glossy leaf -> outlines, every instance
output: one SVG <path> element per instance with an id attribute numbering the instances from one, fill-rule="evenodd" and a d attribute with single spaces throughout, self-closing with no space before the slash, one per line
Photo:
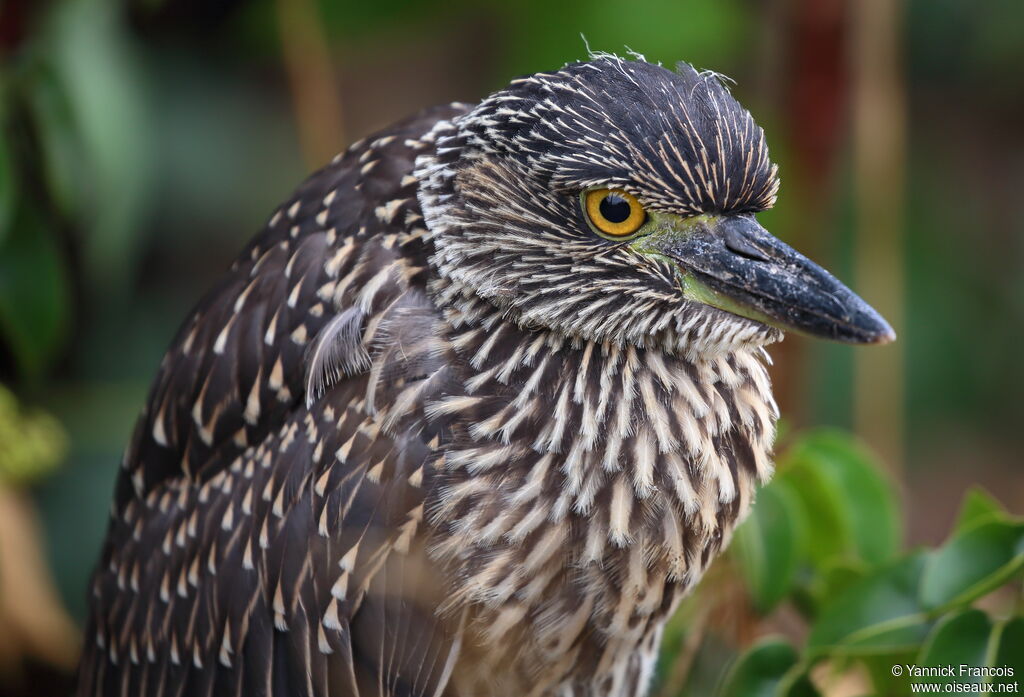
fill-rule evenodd
<path id="1" fill-rule="evenodd" d="M 915 662 L 922 666 L 953 665 L 956 674 L 951 677 L 929 677 L 926 682 L 947 683 L 993 683 L 997 684 L 1018 682 L 1024 673 L 1024 618 L 1017 617 L 1006 622 L 994 624 L 986 614 L 974 608 L 947 615 L 937 624 Z M 971 668 L 980 668 L 986 670 L 974 672 Z"/>
<path id="2" fill-rule="evenodd" d="M 929 635 L 916 660 L 917 666 L 935 666 L 952 665 L 985 666 L 990 637 L 993 628 L 992 623 L 985 613 L 976 609 L 968 609 L 942 617 Z M 981 678 L 957 675 L 951 676 L 928 677 L 926 682 L 980 682 Z"/>
<path id="3" fill-rule="evenodd" d="M 831 599 L 839 596 L 855 583 L 864 578 L 867 573 L 862 563 L 850 563 L 842 559 L 837 559 L 812 573 L 806 573 L 803 578 L 804 587 L 811 597 L 800 595 L 793 597 L 797 602 L 797 606 L 808 616 L 814 616 L 817 612 L 816 607 Z"/>
<path id="4" fill-rule="evenodd" d="M 137 58 L 134 45 L 121 30 L 121 20 L 116 7 L 106 3 L 63 3 L 50 17 L 41 36 L 46 61 L 40 68 L 36 113 L 48 158 L 51 180 L 67 215 L 88 231 L 82 240 L 83 263 L 97 287 L 116 287 L 128 274 L 141 238 L 138 227 L 149 196 L 155 134 L 150 131 L 145 93 L 143 66 Z"/>
<path id="5" fill-rule="evenodd" d="M 987 593 L 1005 582 L 1024 567 L 1024 523 L 990 519 L 958 532 L 931 557 L 921 581 L 920 592 L 921 603 L 928 609 L 967 603 Z"/>
<path id="6" fill-rule="evenodd" d="M 759 493 L 750 518 L 736 530 L 732 548 L 756 608 L 763 613 L 775 606 L 790 590 L 796 575 L 798 556 L 804 534 L 799 501 L 785 481 L 779 481 L 764 487 Z"/>
<path id="7" fill-rule="evenodd" d="M 94 197 L 96 181 L 89 174 L 88 161 L 78 129 L 75 124 L 68 98 L 54 70 L 47 65 L 36 65 L 31 73 L 32 81 L 25 98 L 31 111 L 34 126 L 38 133 L 41 158 L 40 164 L 45 180 L 48 198 L 54 207 L 64 218 L 72 220 L 84 214 L 84 202 Z"/>
<path id="8" fill-rule="evenodd" d="M 737 662 L 729 673 L 719 693 L 723 697 L 779 697 L 786 695 L 797 697 L 811 697 L 818 694 L 799 663 L 799 657 L 796 651 L 788 642 L 778 639 L 766 639 L 748 650 Z"/>
<path id="9" fill-rule="evenodd" d="M 879 564 L 891 559 L 899 548 L 902 538 L 899 510 L 893 488 L 872 456 L 854 438 L 837 431 L 824 429 L 815 431 L 801 439 L 791 450 L 786 459 L 791 462 L 788 480 L 808 480 L 802 488 L 810 519 L 818 523 L 824 521 L 825 527 L 818 536 L 818 542 L 832 531 L 838 532 L 838 537 L 825 541 L 820 551 L 812 549 L 812 555 L 822 558 L 824 549 L 833 553 L 850 553 L 870 563 Z M 824 505 L 834 509 L 824 516 L 819 515 Z"/>
<path id="10" fill-rule="evenodd" d="M 837 654 L 868 654 L 887 653 L 916 648 L 924 638 L 928 630 L 928 619 L 917 598 L 917 590 L 926 560 L 922 553 L 916 553 L 876 572 L 855 583 L 825 606 L 813 625 L 808 641 L 808 648 L 813 656 L 831 652 Z"/>
<path id="11" fill-rule="evenodd" d="M 961 531 L 974 526 L 981 521 L 1006 515 L 999 503 L 989 493 L 979 486 L 972 486 L 964 497 L 953 531 Z"/>
<path id="12" fill-rule="evenodd" d="M 995 630 L 995 645 L 990 653 L 991 657 L 989 665 L 998 668 L 1003 669 L 1004 675 L 987 677 L 984 682 L 997 684 L 1016 683 L 1024 682 L 1024 617 L 1018 616 L 1001 625 L 997 626 Z"/>
<path id="13" fill-rule="evenodd" d="M 791 464 L 787 457 L 785 468 L 780 464 L 780 472 L 775 481 L 787 483 L 802 505 L 805 519 L 809 521 L 802 555 L 820 567 L 843 555 L 849 547 L 850 533 L 848 524 L 841 511 L 844 504 L 840 492 L 822 474 L 816 467 L 805 462 Z"/>
<path id="14" fill-rule="evenodd" d="M 824 593 L 829 597 L 835 597 L 846 590 L 855 583 L 864 578 L 865 572 L 863 568 L 841 562 L 837 562 L 823 570 L 821 575 Z"/>
<path id="15" fill-rule="evenodd" d="M 65 262 L 61 251 L 43 225 L 37 212 L 26 205 L 18 206 L 13 228 L 0 249 L 0 340 L 9 346 L 23 374 L 37 377 L 55 356 L 67 329 L 69 293 Z"/>

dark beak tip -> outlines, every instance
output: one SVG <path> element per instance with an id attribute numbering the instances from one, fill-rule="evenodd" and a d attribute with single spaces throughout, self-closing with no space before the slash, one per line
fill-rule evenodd
<path id="1" fill-rule="evenodd" d="M 808 335 L 849 344 L 884 345 L 896 341 L 896 333 L 881 314 L 820 266 L 771 235 L 750 216 L 726 216 L 702 230 L 684 237 L 667 238 L 661 252 L 677 261 L 680 267 L 710 288 L 759 313 L 768 323 L 783 329 L 791 329 Z"/>

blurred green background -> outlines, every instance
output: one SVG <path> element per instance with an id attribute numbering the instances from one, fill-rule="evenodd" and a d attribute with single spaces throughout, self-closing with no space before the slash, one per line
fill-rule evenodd
<path id="1" fill-rule="evenodd" d="M 762 216 L 766 227 L 834 271 L 892 320 L 901 340 L 891 347 L 864 351 L 791 337 L 773 351 L 777 394 L 789 427 L 829 424 L 854 430 L 877 451 L 901 483 L 910 541 L 931 543 L 943 537 L 966 485 L 980 481 L 1013 512 L 1024 512 L 1023 408 L 1024 378 L 1024 87 L 1024 4 L 1016 0 L 864 0 L 647 0 L 357 2 L 346 0 L 0 0 L 0 686 L 0 694 L 60 692 L 74 658 L 74 624 L 84 618 L 86 580 L 98 553 L 118 461 L 164 348 L 187 311 L 304 175 L 358 138 L 428 104 L 477 100 L 515 76 L 585 58 L 587 48 L 624 53 L 628 48 L 669 66 L 680 59 L 734 78 L 734 93 L 764 127 L 784 182 L 776 209 Z"/>

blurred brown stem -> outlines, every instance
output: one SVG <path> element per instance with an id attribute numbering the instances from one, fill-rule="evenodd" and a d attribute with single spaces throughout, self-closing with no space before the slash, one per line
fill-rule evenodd
<path id="1" fill-rule="evenodd" d="M 40 525 L 31 501 L 21 492 L 0 483 L 0 673 L 16 672 L 22 659 L 30 657 L 68 672 L 74 669 L 79 649 L 79 632 L 62 606 L 44 557 Z"/>
<path id="2" fill-rule="evenodd" d="M 903 273 L 903 238 L 905 157 L 905 100 L 899 41 L 903 4 L 897 0 L 862 0 L 850 4 L 853 29 L 850 56 L 853 78 L 853 139 L 856 210 L 855 282 L 868 301 L 887 317 L 899 335 L 904 328 Z M 879 451 L 895 472 L 903 461 L 904 410 L 903 344 L 855 351 L 854 418 L 856 431 Z"/>
<path id="3" fill-rule="evenodd" d="M 672 664 L 671 670 L 665 681 L 659 690 L 657 697 L 676 697 L 685 686 L 697 653 L 702 645 L 708 620 L 714 607 L 714 602 L 708 602 L 697 612 L 691 624 L 679 656 Z"/>
<path id="4" fill-rule="evenodd" d="M 326 38 L 313 0 L 277 0 L 276 5 L 281 38 L 283 57 L 293 99 L 300 143 L 305 160 L 311 166 L 320 166 L 330 159 L 343 145 L 344 135 L 341 101 Z"/>

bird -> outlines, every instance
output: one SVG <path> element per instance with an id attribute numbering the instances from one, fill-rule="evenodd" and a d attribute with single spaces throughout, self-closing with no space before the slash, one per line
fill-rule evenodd
<path id="1" fill-rule="evenodd" d="M 715 72 L 593 53 L 583 61 L 516 79 L 476 104 L 455 103 L 427 109 L 354 144 L 298 187 L 187 318 L 164 357 L 118 472 L 107 535 L 89 590 L 90 606 L 75 695 L 247 695 L 265 697 L 640 697 L 649 691 L 664 624 L 724 546 L 773 471 L 772 446 L 778 412 L 770 387 L 768 347 L 788 330 L 854 344 L 883 344 L 896 336 L 882 316 L 828 272 L 763 229 L 755 215 L 775 205 L 780 180 L 763 132 Z"/>

